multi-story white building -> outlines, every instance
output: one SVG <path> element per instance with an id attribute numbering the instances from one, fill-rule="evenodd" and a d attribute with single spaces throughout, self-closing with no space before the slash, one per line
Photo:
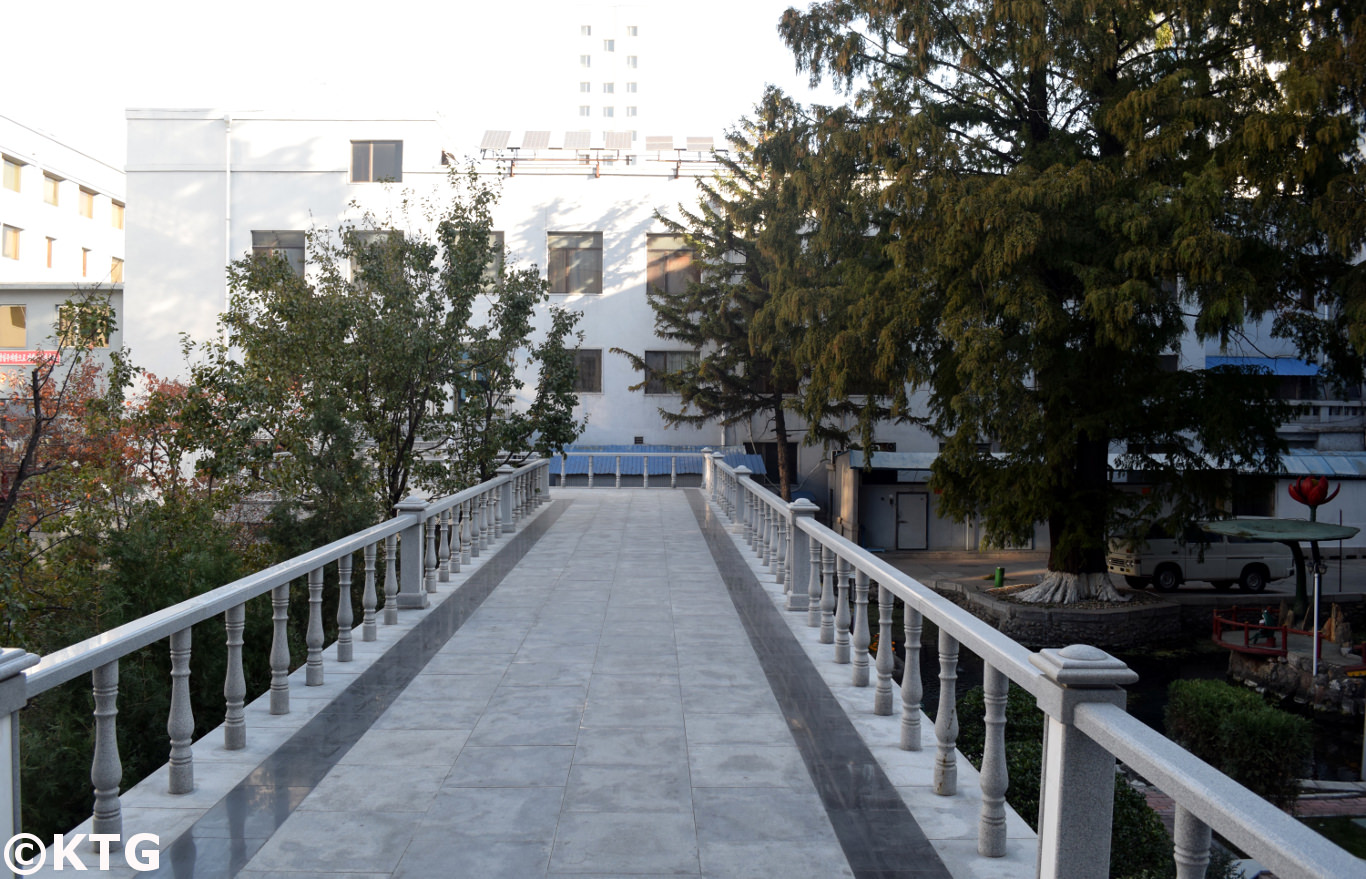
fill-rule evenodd
<path id="1" fill-rule="evenodd" d="M 58 329 L 60 306 L 80 289 L 98 287 L 108 293 L 117 314 L 123 277 L 125 205 L 123 172 L 112 165 L 70 147 L 37 130 L 0 115 L 0 159 L 3 165 L 3 184 L 0 188 L 0 366 L 31 364 L 37 352 L 51 348 Z M 116 346 L 121 342 L 116 331 L 110 342 Z"/>
<path id="2" fill-rule="evenodd" d="M 632 145 L 643 145 L 642 138 L 668 130 L 655 128 L 668 122 L 659 113 L 660 96 L 657 57 L 649 48 L 660 40 L 660 29 L 666 26 L 649 7 L 634 5 L 584 5 L 568 18 L 572 31 L 564 42 L 567 72 L 562 81 L 564 113 L 551 122 L 567 131 L 589 132 L 592 145 L 606 144 L 611 133 L 626 133 Z"/>

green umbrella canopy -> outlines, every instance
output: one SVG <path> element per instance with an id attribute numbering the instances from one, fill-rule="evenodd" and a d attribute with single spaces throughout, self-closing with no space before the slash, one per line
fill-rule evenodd
<path id="1" fill-rule="evenodd" d="M 1210 532 L 1229 536 L 1277 542 L 1296 541 L 1327 541 L 1345 539 L 1355 536 L 1360 530 L 1355 527 L 1298 519 L 1258 518 L 1236 518 L 1205 523 L 1201 526 Z"/>

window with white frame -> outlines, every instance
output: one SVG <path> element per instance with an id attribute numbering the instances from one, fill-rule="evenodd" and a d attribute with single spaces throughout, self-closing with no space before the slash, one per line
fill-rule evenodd
<path id="1" fill-rule="evenodd" d="M 105 303 L 97 306 L 63 305 L 58 307 L 58 334 L 59 344 L 65 348 L 82 347 L 87 344 L 100 348 L 107 348 L 109 328 L 112 321 L 112 308 Z"/>
<path id="2" fill-rule="evenodd" d="M 591 25 L 581 25 L 581 35 L 586 36 L 591 36 Z"/>
<path id="3" fill-rule="evenodd" d="M 252 230 L 252 255 L 258 258 L 283 257 L 296 275 L 303 276 L 305 267 L 306 233 L 300 230 Z"/>
<path id="4" fill-rule="evenodd" d="M 627 35 L 631 37 L 638 37 L 638 26 L 631 25 L 626 27 Z"/>
<path id="5" fill-rule="evenodd" d="M 0 229 L 0 253 L 3 257 L 16 260 L 20 259 L 20 228 L 4 224 Z"/>
<path id="6" fill-rule="evenodd" d="M 694 252 L 681 234 L 647 234 L 647 280 L 650 290 L 670 294 L 680 294 L 686 292 L 688 283 L 700 281 L 699 267 L 694 258 Z"/>
<path id="7" fill-rule="evenodd" d="M 638 108 L 635 106 L 626 106 L 626 115 L 629 117 L 635 117 L 637 114 Z"/>
<path id="8" fill-rule="evenodd" d="M 633 55 L 629 55 L 626 59 L 626 63 L 627 67 L 633 69 L 638 67 L 638 56 Z"/>
<path id="9" fill-rule="evenodd" d="M 602 260 L 603 236 L 602 232 L 552 232 L 547 235 L 548 247 L 548 269 L 551 294 L 600 294 L 602 289 L 603 264 Z"/>
<path id="10" fill-rule="evenodd" d="M 123 283 L 124 277 L 124 260 L 116 257 L 111 258 L 110 283 Z"/>
<path id="11" fill-rule="evenodd" d="M 576 371 L 573 390 L 579 393 L 602 393 L 602 349 L 580 349 L 575 352 L 574 363 Z"/>
<path id="12" fill-rule="evenodd" d="M 93 219 L 94 213 L 94 202 L 96 193 L 82 186 L 79 190 L 79 213 L 84 217 Z"/>
<path id="13" fill-rule="evenodd" d="M 615 52 L 615 41 L 612 39 L 605 39 L 603 42 L 604 51 L 609 52 Z"/>
<path id="14" fill-rule="evenodd" d="M 592 90 L 590 81 L 581 81 L 580 84 L 580 89 L 579 89 L 581 93 L 591 93 Z"/>
<path id="15" fill-rule="evenodd" d="M 44 199 L 47 204 L 55 206 L 59 205 L 59 195 L 61 178 L 49 173 L 44 173 Z"/>
<path id="16" fill-rule="evenodd" d="M 402 150 L 403 142 L 399 140 L 364 140 L 351 142 L 352 151 L 351 182 L 381 182 L 385 181 L 402 182 Z"/>
<path id="17" fill-rule="evenodd" d="M 586 68 L 591 68 L 591 55 L 587 54 L 580 55 L 580 61 L 581 67 Z"/>
<path id="18" fill-rule="evenodd" d="M 111 223 L 115 229 L 124 229 L 125 216 L 125 205 L 117 201 L 111 201 Z"/>
<path id="19" fill-rule="evenodd" d="M 379 249 L 394 236 L 401 240 L 405 236 L 401 230 L 381 229 L 351 229 L 346 233 L 347 243 L 353 252 L 349 259 L 349 267 L 353 282 L 359 280 L 361 264 L 355 254 L 367 251 L 371 248 Z"/>
<path id="20" fill-rule="evenodd" d="M 638 82 L 626 82 L 626 89 L 627 93 L 636 93 L 638 90 Z"/>
<path id="21" fill-rule="evenodd" d="M 0 348 L 26 348 L 26 307 L 21 305 L 0 305 Z"/>
<path id="22" fill-rule="evenodd" d="M 602 89 L 603 93 L 608 94 L 614 94 L 614 83 L 608 82 L 604 82 L 602 85 Z"/>
<path id="23" fill-rule="evenodd" d="M 614 107 L 608 106 L 603 108 L 603 117 L 610 118 L 614 117 Z"/>
<path id="24" fill-rule="evenodd" d="M 21 191 L 21 169 L 25 163 L 9 156 L 3 156 L 3 184 L 4 188 L 17 192 Z"/>
<path id="25" fill-rule="evenodd" d="M 644 358 L 647 378 L 643 389 L 645 394 L 663 394 L 672 393 L 666 388 L 662 379 L 655 377 L 661 374 L 680 372 L 695 366 L 699 360 L 698 352 L 689 350 L 679 351 L 647 351 Z"/>
<path id="26" fill-rule="evenodd" d="M 579 105 L 579 115 L 582 117 L 587 117 L 591 115 L 591 105 Z"/>

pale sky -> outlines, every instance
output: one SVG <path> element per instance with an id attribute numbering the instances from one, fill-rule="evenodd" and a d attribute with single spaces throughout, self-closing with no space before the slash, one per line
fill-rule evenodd
<path id="1" fill-rule="evenodd" d="M 424 0 L 305 2 L 298 0 L 237 0 L 231 3 L 194 3 L 183 0 L 30 0 L 6 5 L 2 115 L 44 131 L 117 167 L 125 164 L 125 108 L 209 108 L 230 111 L 334 111 L 352 116 L 397 114 L 467 120 L 471 128 L 544 128 L 547 58 L 563 59 L 567 50 L 556 41 L 569 32 L 581 4 L 543 0 Z M 669 125 L 659 134 L 718 135 L 754 106 L 768 82 L 807 98 L 806 78 L 795 73 L 793 57 L 775 33 L 782 10 L 808 0 L 641 0 L 631 5 L 648 7 L 667 27 Z"/>

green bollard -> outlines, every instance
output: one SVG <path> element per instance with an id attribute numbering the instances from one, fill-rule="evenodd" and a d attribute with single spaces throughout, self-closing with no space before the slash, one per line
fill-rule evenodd
<path id="1" fill-rule="evenodd" d="M 994 577 L 994 584 L 997 589 L 1004 585 L 1005 573 L 1004 567 L 998 567 L 995 568 Z"/>

